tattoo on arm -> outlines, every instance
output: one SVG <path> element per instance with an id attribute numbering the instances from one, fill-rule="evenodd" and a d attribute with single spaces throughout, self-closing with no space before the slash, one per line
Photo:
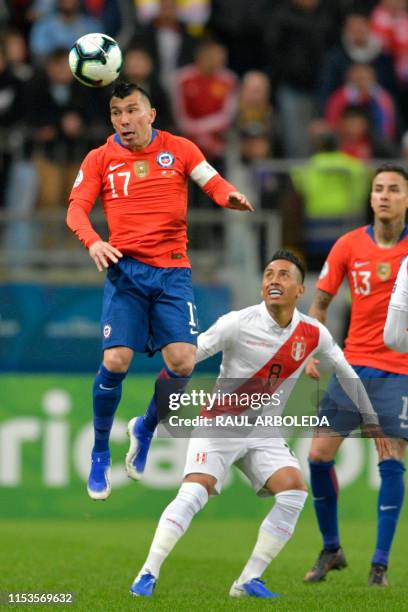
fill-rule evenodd
<path id="1" fill-rule="evenodd" d="M 324 323 L 326 319 L 328 307 L 334 296 L 324 291 L 317 289 L 314 299 L 311 306 L 309 310 L 309 315 L 315 318 Z"/>

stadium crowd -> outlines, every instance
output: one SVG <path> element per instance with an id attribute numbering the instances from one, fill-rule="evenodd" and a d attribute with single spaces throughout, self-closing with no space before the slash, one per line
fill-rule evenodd
<path id="1" fill-rule="evenodd" d="M 11 211 L 63 210 L 81 159 L 90 148 L 101 145 L 112 130 L 106 110 L 110 88 L 93 91 L 74 80 L 67 64 L 68 51 L 76 39 L 87 32 L 100 31 L 116 38 L 124 52 L 123 76 L 147 89 L 158 111 L 157 127 L 186 136 L 199 146 L 209 161 L 228 177 L 233 167 L 244 175 L 251 167 L 251 179 L 262 183 L 260 208 L 279 208 L 283 218 L 285 244 L 305 249 L 310 263 L 318 267 L 336 238 L 368 217 L 369 161 L 377 158 L 408 159 L 408 4 L 406 0 L 234 0 L 233 6 L 226 0 L 19 0 L 0 4 L 0 209 Z M 256 173 L 257 164 L 272 159 L 304 160 L 276 183 Z M 191 205 L 201 206 L 203 197 L 193 191 Z M 334 201 L 322 200 L 321 193 L 335 193 Z M 6 233 L 5 243 L 14 243 L 15 235 Z"/>

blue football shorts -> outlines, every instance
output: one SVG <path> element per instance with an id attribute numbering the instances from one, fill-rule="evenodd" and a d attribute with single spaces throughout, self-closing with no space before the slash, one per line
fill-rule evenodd
<path id="1" fill-rule="evenodd" d="M 145 352 L 151 355 L 171 342 L 186 342 L 197 346 L 197 336 L 199 332 L 193 291 L 191 270 L 187 268 L 159 268 L 148 265 L 129 257 L 124 257 L 116 264 L 110 265 L 105 282 L 101 320 L 101 329 L 104 349 L 120 346 L 126 346 L 138 352 Z"/>
<path id="2" fill-rule="evenodd" d="M 386 436 L 408 439 L 408 375 L 398 374 L 364 366 L 352 366 L 362 381 L 375 411 L 378 416 L 381 428 Z M 330 381 L 326 392 L 319 406 L 319 416 L 326 416 L 330 424 L 330 427 L 342 436 L 346 437 L 355 429 L 359 427 L 361 422 L 360 414 L 355 405 L 343 390 L 334 374 Z"/>

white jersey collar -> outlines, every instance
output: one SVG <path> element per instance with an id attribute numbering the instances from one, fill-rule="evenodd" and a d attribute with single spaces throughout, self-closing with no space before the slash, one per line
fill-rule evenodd
<path id="1" fill-rule="evenodd" d="M 266 305 L 263 300 L 259 305 L 259 309 L 262 317 L 268 328 L 272 331 L 281 333 L 287 331 L 291 333 L 300 321 L 300 315 L 299 311 L 295 308 L 292 320 L 290 324 L 285 328 L 280 327 L 278 323 L 272 318 L 267 309 Z"/>

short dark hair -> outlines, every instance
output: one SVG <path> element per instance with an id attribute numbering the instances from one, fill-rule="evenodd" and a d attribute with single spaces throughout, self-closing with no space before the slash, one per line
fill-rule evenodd
<path id="1" fill-rule="evenodd" d="M 384 172 L 393 172 L 399 174 L 408 182 L 408 173 L 406 169 L 402 166 L 395 164 L 389 163 L 385 163 L 378 167 L 377 167 L 374 173 L 374 178 L 378 175 Z"/>
<path id="2" fill-rule="evenodd" d="M 279 260 L 285 260 L 290 262 L 294 264 L 298 269 L 301 275 L 302 284 L 303 284 L 305 277 L 306 272 L 304 264 L 301 261 L 294 253 L 288 250 L 284 249 L 278 249 L 273 255 L 269 261 L 265 264 L 264 269 L 266 269 L 268 265 L 274 261 Z"/>
<path id="3" fill-rule="evenodd" d="M 150 106 L 153 106 L 150 96 L 146 90 L 137 84 L 121 80 L 116 82 L 115 83 L 112 89 L 111 98 L 115 97 L 123 99 L 129 96 L 134 92 L 138 92 L 148 100 Z"/>

